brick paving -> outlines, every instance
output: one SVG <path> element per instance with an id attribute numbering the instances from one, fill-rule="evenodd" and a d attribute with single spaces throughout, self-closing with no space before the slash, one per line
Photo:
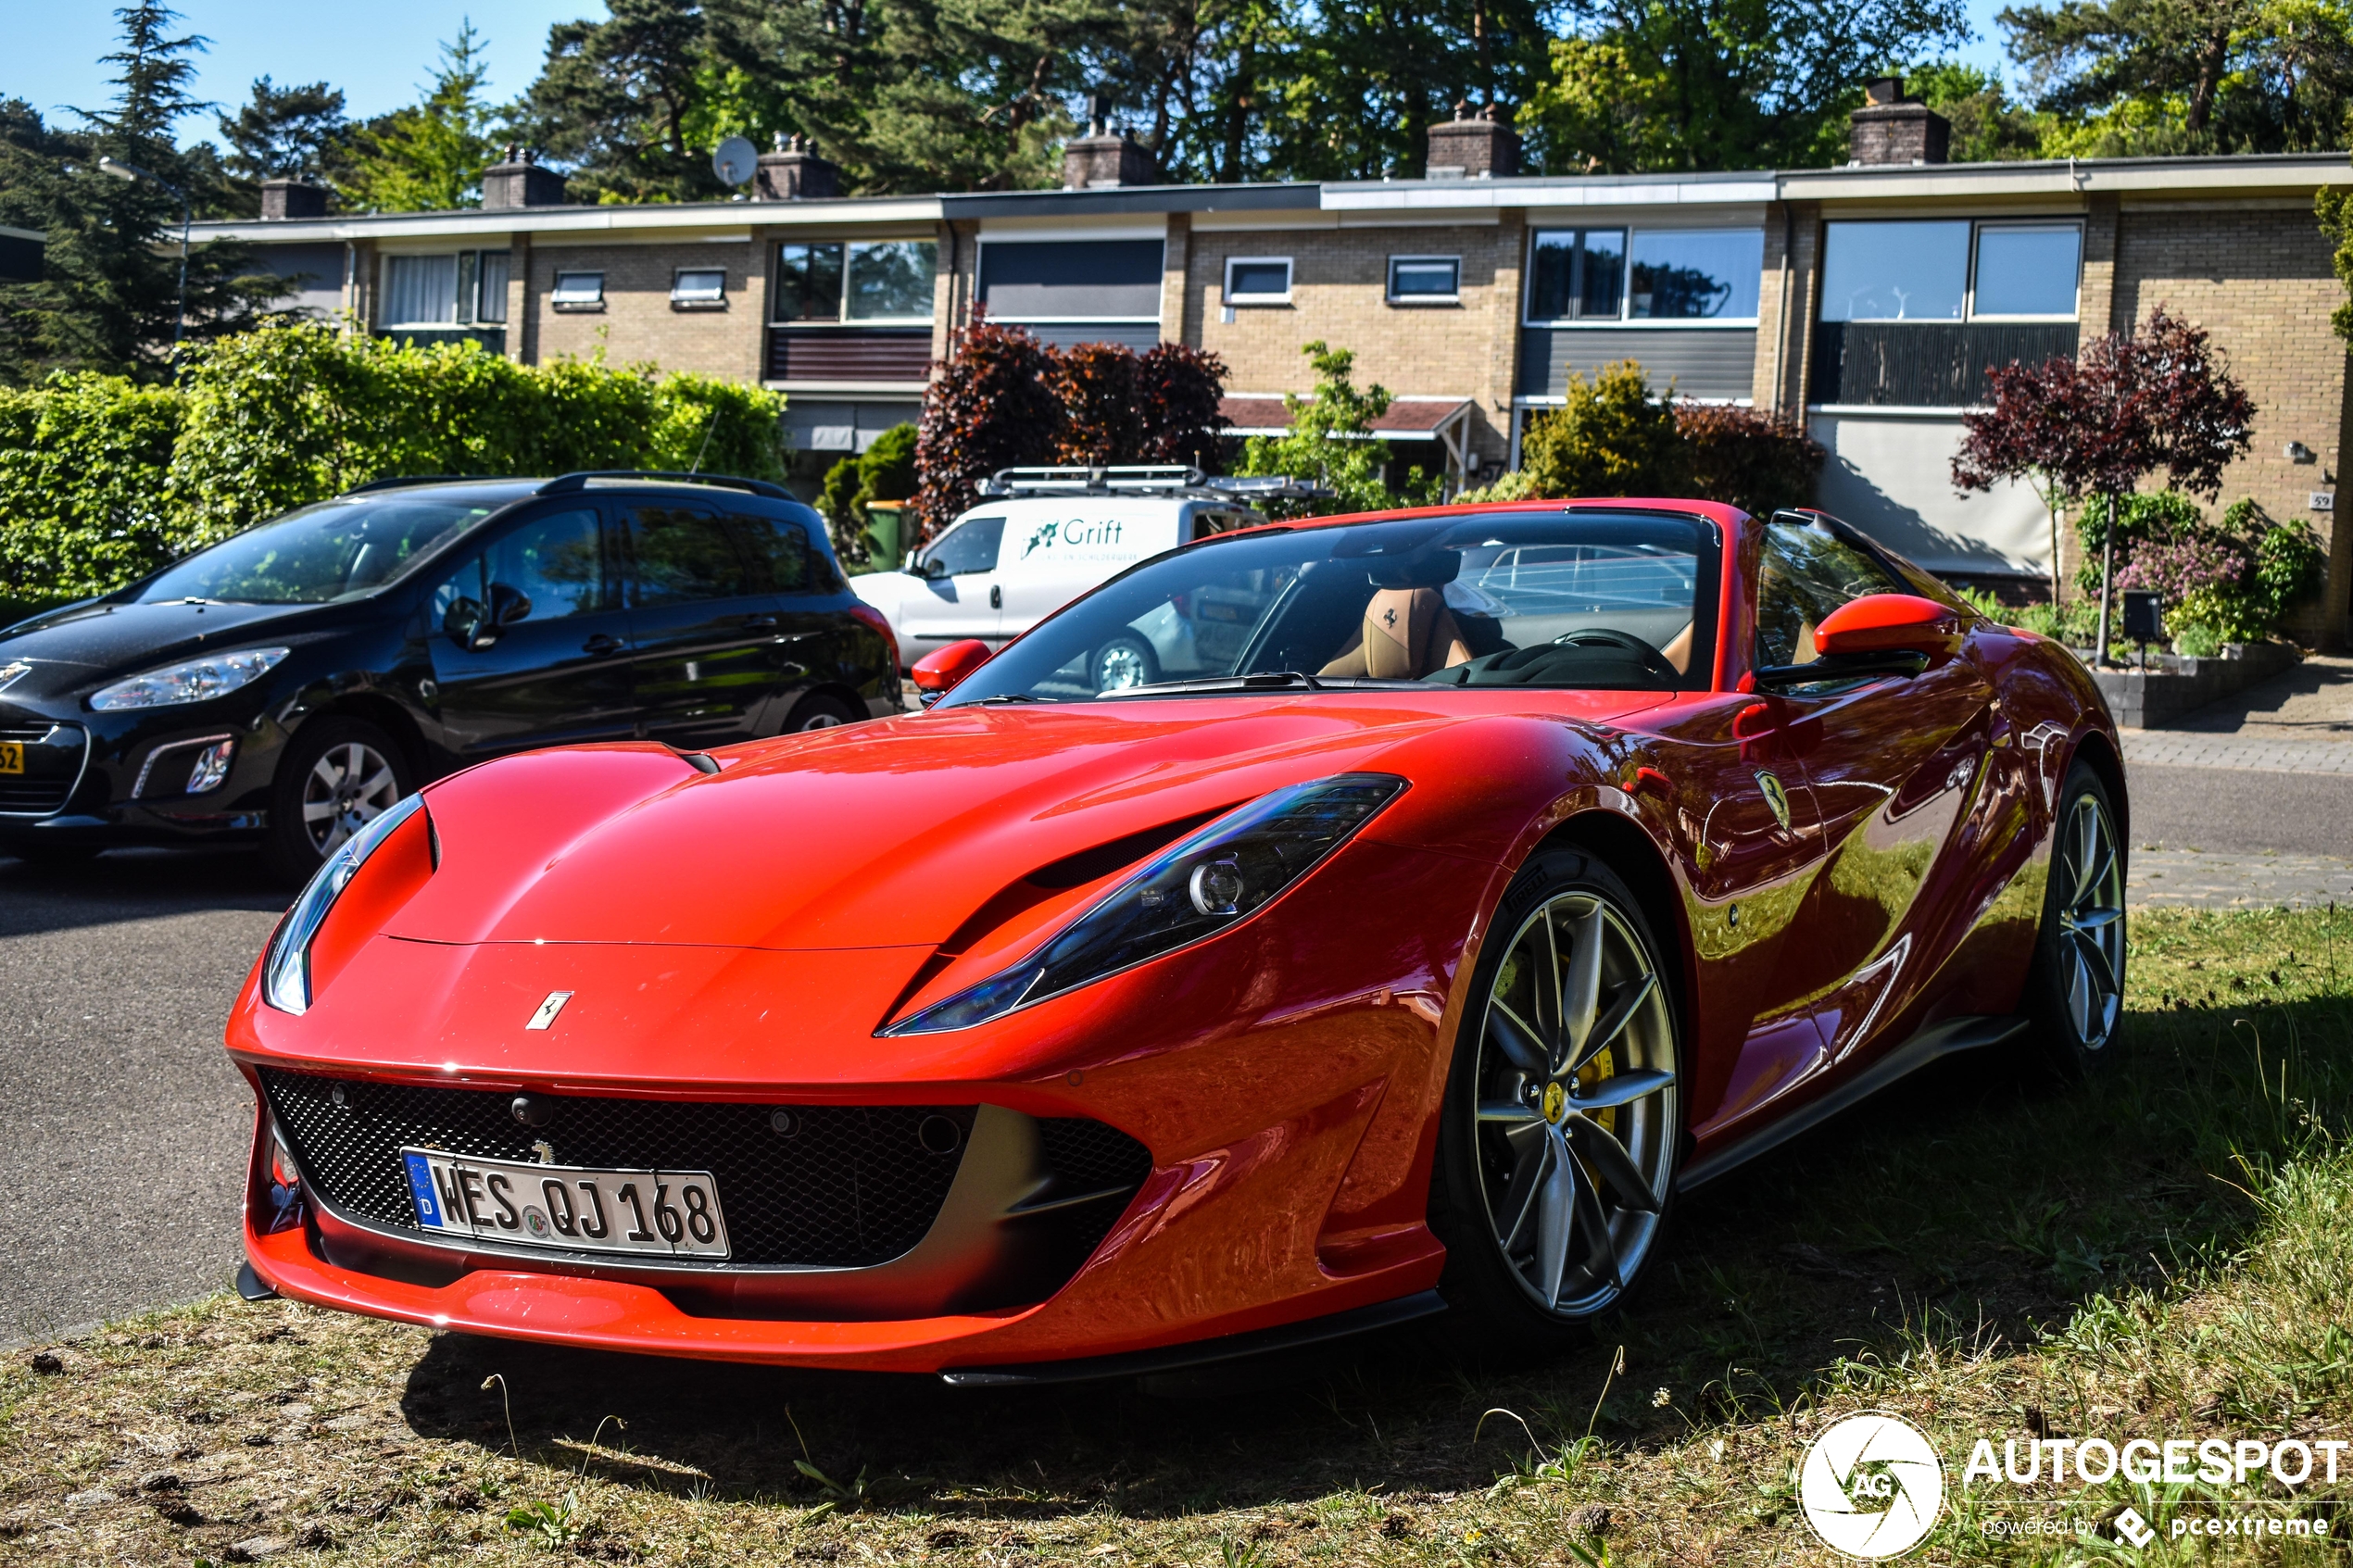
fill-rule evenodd
<path id="1" fill-rule="evenodd" d="M 2314 772 L 2353 775 L 2353 745 L 2345 741 L 2260 739 L 2236 734 L 2195 734 L 2178 730 L 2129 730 L 2120 732 L 2127 763 L 2296 772 Z"/>
<path id="2" fill-rule="evenodd" d="M 2309 855 L 2271 854 L 2257 855 L 2212 853 L 2196 850 L 2136 847 L 2128 859 L 2126 902 L 2131 908 L 2190 908 L 2219 909 L 2245 908 L 2314 907 L 2335 903 L 2353 904 L 2353 860 Z"/>

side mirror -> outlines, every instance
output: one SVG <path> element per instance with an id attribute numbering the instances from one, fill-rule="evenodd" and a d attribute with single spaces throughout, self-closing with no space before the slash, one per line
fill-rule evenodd
<path id="1" fill-rule="evenodd" d="M 924 558 L 916 565 L 916 574 L 925 581 L 938 581 L 953 576 L 952 572 L 943 561 L 930 558 Z"/>
<path id="2" fill-rule="evenodd" d="M 917 660 L 911 671 L 912 678 L 926 704 L 943 696 L 976 671 L 993 656 L 988 645 L 977 639 L 963 639 L 935 651 Z"/>
<path id="3" fill-rule="evenodd" d="M 454 599 L 446 611 L 442 624 L 442 631 L 461 646 L 471 649 L 481 646 L 479 640 L 484 626 L 485 613 L 481 603 L 470 597 L 460 597 Z"/>
<path id="4" fill-rule="evenodd" d="M 489 621 L 492 627 L 502 628 L 528 618 L 532 609 L 531 600 L 518 590 L 505 583 L 494 583 L 489 585 Z"/>
<path id="5" fill-rule="evenodd" d="M 1743 688 L 1768 691 L 1889 676 L 1909 677 L 1957 652 L 1964 633 L 1958 614 L 1942 604 L 1915 595 L 1885 594 L 1864 596 L 1843 606 L 1823 620 L 1813 634 L 1817 659 L 1806 663 L 1757 668 L 1750 672 Z"/>
<path id="6" fill-rule="evenodd" d="M 1958 651 L 1963 635 L 1959 615 L 1944 605 L 1915 595 L 1883 594 L 1864 596 L 1847 603 L 1824 619 L 1814 633 L 1815 650 L 1825 659 L 1870 654 L 1912 653 L 1938 661 Z"/>

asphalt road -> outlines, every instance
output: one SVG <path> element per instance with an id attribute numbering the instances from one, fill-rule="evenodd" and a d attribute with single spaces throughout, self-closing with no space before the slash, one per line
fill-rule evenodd
<path id="1" fill-rule="evenodd" d="M 237 1261 L 236 1192 L 250 1128 L 251 1099 L 220 1049 L 226 1010 L 287 895 L 267 884 L 245 856 L 140 851 L 111 854 L 74 874 L 44 876 L 0 858 L 0 1342 L 50 1336 L 67 1328 L 198 1296 L 230 1284 Z M 2135 767 L 2133 775 L 2133 842 L 2216 851 L 2353 856 L 2353 778 L 2170 767 Z"/>

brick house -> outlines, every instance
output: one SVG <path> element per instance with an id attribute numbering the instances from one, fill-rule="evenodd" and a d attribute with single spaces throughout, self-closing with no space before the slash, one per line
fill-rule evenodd
<path id="1" fill-rule="evenodd" d="M 558 176 L 513 158 L 486 172 L 484 207 L 461 212 L 333 218 L 305 187 L 266 191 L 263 220 L 197 227 L 256 245 L 302 307 L 415 339 L 469 336 L 525 363 L 587 352 L 756 381 L 788 394 L 787 428 L 812 471 L 913 414 L 930 368 L 976 305 L 1053 343 L 1184 341 L 1219 353 L 1232 370 L 1227 414 L 1242 431 L 1283 428 L 1282 395 L 1313 384 L 1301 345 L 1315 339 L 1356 351 L 1358 379 L 1396 395 L 1382 428 L 1402 458 L 1474 484 L 1514 462 L 1529 415 L 1559 402 L 1569 377 L 1632 358 L 1658 389 L 1802 416 L 1831 453 L 1818 501 L 1947 575 L 2029 585 L 2051 571 L 2049 517 L 2029 489 L 1957 497 L 1946 475 L 1963 412 L 1982 396 L 1985 365 L 2067 353 L 2164 305 L 2209 328 L 2259 408 L 2252 452 L 2226 475 L 2224 500 L 2251 495 L 2276 518 L 2310 521 L 2330 546 L 2329 587 L 2297 634 L 2342 646 L 2353 579 L 2353 526 L 2334 527 L 2334 478 L 2347 441 L 2347 355 L 2328 320 L 2342 293 L 2310 210 L 2316 190 L 2353 182 L 2341 155 L 1947 165 L 1938 119 L 1884 82 L 1856 118 L 1852 162 L 1841 169 L 1656 176 L 1520 177 L 1510 132 L 1488 116 L 1434 125 L 1428 180 L 1189 186 L 1160 184 L 1141 147 L 1102 128 L 1068 144 L 1063 190 L 844 200 L 824 160 L 799 143 L 764 156 L 747 197 L 721 204 L 566 206 Z"/>

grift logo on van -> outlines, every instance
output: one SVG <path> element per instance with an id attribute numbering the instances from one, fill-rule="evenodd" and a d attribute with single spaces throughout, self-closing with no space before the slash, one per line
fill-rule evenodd
<path id="1" fill-rule="evenodd" d="M 1051 547 L 1058 544 L 1072 546 L 1093 545 L 1118 545 L 1121 541 L 1124 525 L 1118 519 L 1090 523 L 1081 520 L 1073 520 L 1066 523 L 1047 521 L 1032 532 L 1022 552 L 1024 560 L 1041 547 Z"/>

